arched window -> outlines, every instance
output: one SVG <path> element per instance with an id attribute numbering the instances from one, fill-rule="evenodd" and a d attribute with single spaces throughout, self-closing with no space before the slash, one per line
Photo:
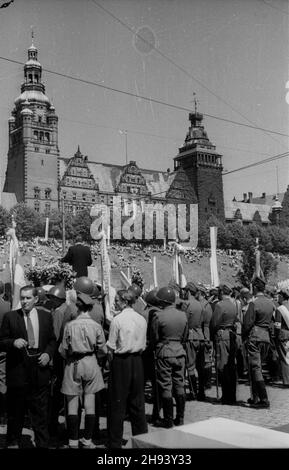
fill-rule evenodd
<path id="1" fill-rule="evenodd" d="M 36 129 L 33 133 L 34 139 L 37 139 L 38 141 L 38 132 Z"/>

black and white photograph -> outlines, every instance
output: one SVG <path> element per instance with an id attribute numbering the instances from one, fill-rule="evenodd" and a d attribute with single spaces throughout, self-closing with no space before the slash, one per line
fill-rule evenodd
<path id="1" fill-rule="evenodd" d="M 40 449 L 49 449 L 49 455 L 89 460 L 95 464 L 126 468 L 138 465 L 192 465 L 197 451 L 289 450 L 289 2 L 283 0 L 0 0 L 0 450 L 12 457 L 27 449 L 41 460 Z"/>

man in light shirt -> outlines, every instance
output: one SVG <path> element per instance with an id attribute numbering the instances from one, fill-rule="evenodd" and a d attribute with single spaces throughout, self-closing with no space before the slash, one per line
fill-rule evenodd
<path id="1" fill-rule="evenodd" d="M 108 446 L 111 448 L 121 448 L 123 432 L 123 424 L 127 411 L 129 415 L 132 429 L 132 435 L 142 434 L 147 432 L 147 426 L 145 414 L 144 385 L 143 363 L 141 354 L 144 350 L 146 346 L 146 340 L 147 322 L 140 314 L 133 310 L 132 306 L 135 301 L 135 297 L 132 291 L 121 290 L 116 293 L 115 302 L 115 308 L 121 312 L 111 320 L 109 334 L 109 338 L 107 342 L 110 365 L 110 371 L 108 391 L 109 395 L 108 419 L 109 441 Z"/>

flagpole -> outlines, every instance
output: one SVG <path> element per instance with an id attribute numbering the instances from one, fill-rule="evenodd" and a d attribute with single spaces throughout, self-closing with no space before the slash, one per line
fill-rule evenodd
<path id="1" fill-rule="evenodd" d="M 63 254 L 65 251 L 65 241 L 66 243 L 65 236 L 65 221 L 64 204 L 64 200 L 62 197 L 62 246 Z"/>

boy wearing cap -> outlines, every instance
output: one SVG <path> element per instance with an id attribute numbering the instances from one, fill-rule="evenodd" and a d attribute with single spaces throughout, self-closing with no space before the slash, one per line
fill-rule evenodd
<path id="1" fill-rule="evenodd" d="M 248 359 L 250 371 L 253 398 L 248 398 L 248 404 L 255 408 L 269 408 L 270 406 L 262 372 L 262 363 L 267 356 L 270 343 L 269 327 L 272 320 L 275 307 L 272 300 L 265 296 L 265 281 L 257 276 L 252 282 L 255 298 L 249 305 L 244 317 L 242 336 L 245 342 L 248 354 Z"/>
<path id="2" fill-rule="evenodd" d="M 68 405 L 67 428 L 70 448 L 77 448 L 80 442 L 83 448 L 94 448 L 95 446 L 92 442 L 92 436 L 95 425 L 95 394 L 104 388 L 104 383 L 100 367 L 99 367 L 96 355 L 103 355 L 107 353 L 104 334 L 102 327 L 96 322 L 90 318 L 89 312 L 92 308 L 94 301 L 89 295 L 78 292 L 76 304 L 78 311 L 78 315 L 76 319 L 71 321 L 65 325 L 62 342 L 59 348 L 60 354 L 66 359 L 66 363 L 61 391 L 67 397 Z M 79 419 L 78 415 L 79 399 L 83 397 L 84 402 L 85 414 L 85 429 L 83 438 L 79 441 Z"/>

